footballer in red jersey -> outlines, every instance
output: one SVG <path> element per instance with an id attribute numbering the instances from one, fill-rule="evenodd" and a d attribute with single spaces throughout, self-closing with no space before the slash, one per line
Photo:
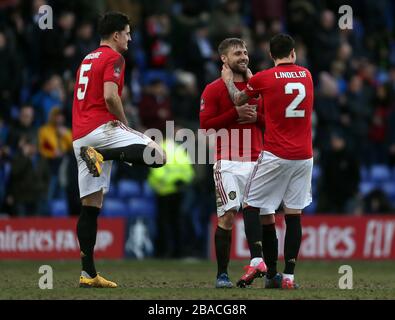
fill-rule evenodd
<path id="1" fill-rule="evenodd" d="M 294 270 L 301 242 L 301 211 L 312 202 L 311 189 L 311 182 L 313 163 L 311 118 L 313 109 L 313 82 L 310 72 L 305 68 L 295 65 L 296 57 L 294 40 L 288 35 L 279 34 L 270 39 L 270 53 L 275 65 L 274 67 L 257 73 L 249 79 L 246 89 L 240 91 L 233 83 L 233 71 L 224 63 L 221 77 L 226 84 L 230 96 L 236 105 L 241 105 L 253 97 L 259 96 L 263 98 L 265 120 L 264 147 L 252 174 L 246 192 L 243 212 L 247 239 L 250 247 L 251 261 L 250 267 L 241 279 L 241 284 L 245 285 L 256 272 L 257 267 L 262 261 L 262 251 L 268 268 L 268 272 L 266 280 L 266 287 L 272 287 L 295 288 L 294 277 Z M 285 268 L 283 274 L 277 274 L 277 239 L 274 224 L 274 213 L 282 203 L 284 209 L 286 225 L 286 232 L 284 248 Z M 259 228 L 260 214 L 265 223 L 266 228 Z"/>
<path id="2" fill-rule="evenodd" d="M 128 49 L 128 41 L 131 41 L 129 18 L 121 13 L 111 12 L 104 15 L 99 22 L 99 31 L 101 39 L 99 48 L 85 56 L 77 72 L 73 104 L 72 117 L 73 148 L 77 160 L 79 189 L 82 202 L 82 207 L 77 226 L 77 234 L 80 246 L 82 266 L 80 281 L 80 287 L 96 287 L 113 288 L 118 287 L 116 283 L 108 280 L 97 274 L 94 263 L 94 249 L 97 231 L 97 219 L 103 203 L 103 194 L 107 192 L 110 184 L 111 166 L 113 160 L 156 167 L 162 166 L 166 160 L 163 150 L 148 137 L 128 127 L 128 122 L 123 109 L 121 97 L 124 79 L 125 62 L 121 54 Z M 154 155 L 153 163 L 147 163 L 146 154 Z"/>
<path id="3" fill-rule="evenodd" d="M 252 97 L 241 106 L 235 106 L 228 93 L 225 83 L 219 78 L 206 86 L 202 94 L 200 109 L 200 125 L 202 129 L 215 131 L 217 137 L 216 146 L 216 161 L 214 165 L 214 178 L 216 190 L 218 223 L 215 234 L 215 246 L 217 261 L 217 271 L 216 288 L 229 288 L 233 286 L 228 275 L 228 269 L 232 231 L 234 215 L 240 210 L 247 182 L 258 157 L 263 147 L 263 134 L 264 120 L 261 101 Z M 249 58 L 245 42 L 237 38 L 229 38 L 222 41 L 218 49 L 222 61 L 228 64 L 234 75 L 234 85 L 241 90 L 245 89 L 247 84 L 247 75 Z"/>

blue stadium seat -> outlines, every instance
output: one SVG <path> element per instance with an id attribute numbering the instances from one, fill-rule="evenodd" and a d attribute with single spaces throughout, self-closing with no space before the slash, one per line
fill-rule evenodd
<path id="1" fill-rule="evenodd" d="M 106 197 L 112 198 L 116 198 L 117 196 L 117 188 L 115 184 L 110 184 L 109 190 L 108 191 L 106 195 Z"/>
<path id="2" fill-rule="evenodd" d="M 314 180 L 312 182 L 312 194 L 314 198 L 318 193 L 318 181 Z"/>
<path id="3" fill-rule="evenodd" d="M 123 179 L 118 182 L 117 190 L 118 188 L 118 195 L 120 198 L 124 198 L 137 197 L 141 196 L 141 187 L 140 182 L 133 180 L 125 179 Z"/>
<path id="4" fill-rule="evenodd" d="M 386 193 L 388 197 L 392 199 L 395 198 L 395 182 L 390 181 L 392 182 L 387 182 L 382 184 L 381 187 L 382 190 Z"/>
<path id="5" fill-rule="evenodd" d="M 151 218 L 153 218 L 156 214 L 156 202 L 151 199 L 143 198 L 135 198 L 133 199 L 132 199 L 128 202 L 128 206 L 129 216 L 145 216 Z"/>
<path id="6" fill-rule="evenodd" d="M 368 168 L 364 166 L 363 165 L 360 169 L 361 182 L 362 181 L 366 181 L 370 180 L 370 177 Z"/>
<path id="7" fill-rule="evenodd" d="M 366 182 L 361 182 L 359 185 L 359 190 L 362 195 L 365 195 L 372 191 L 372 190 L 376 188 L 376 184 L 374 182 L 368 181 L 364 181 Z"/>
<path id="8" fill-rule="evenodd" d="M 317 203 L 314 199 L 311 204 L 305 208 L 303 209 L 303 213 L 307 215 L 314 215 L 316 213 Z"/>
<path id="9" fill-rule="evenodd" d="M 377 183 L 389 181 L 391 178 L 391 173 L 389 167 L 385 165 L 373 165 L 370 170 L 370 180 L 373 182 L 377 182 Z"/>
<path id="10" fill-rule="evenodd" d="M 315 165 L 313 166 L 312 175 L 312 180 L 314 181 L 318 180 L 321 174 L 321 169 L 319 165 Z"/>
<path id="11" fill-rule="evenodd" d="M 128 212 L 126 204 L 121 200 L 117 198 L 108 198 L 104 200 L 102 211 L 102 215 L 106 217 L 118 217 L 127 216 Z"/>
<path id="12" fill-rule="evenodd" d="M 155 192 L 154 191 L 150 186 L 148 182 L 149 181 L 145 181 L 143 185 L 143 192 L 145 197 L 152 198 L 155 196 Z"/>
<path id="13" fill-rule="evenodd" d="M 67 217 L 68 215 L 68 207 L 67 203 L 65 199 L 55 199 L 50 201 L 50 210 L 51 216 L 56 217 Z"/>

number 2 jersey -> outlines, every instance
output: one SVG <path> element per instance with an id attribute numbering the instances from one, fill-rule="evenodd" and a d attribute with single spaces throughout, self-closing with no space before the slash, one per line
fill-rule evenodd
<path id="1" fill-rule="evenodd" d="M 254 97 L 260 94 L 263 100 L 265 118 L 264 149 L 281 158 L 291 160 L 299 160 L 308 159 L 313 156 L 312 143 L 312 115 L 314 95 L 312 78 L 310 73 L 306 68 L 290 63 L 284 63 L 272 68 L 256 73 L 249 81 L 245 90 L 248 96 Z"/>
<path id="2" fill-rule="evenodd" d="M 125 61 L 122 55 L 106 45 L 102 45 L 94 51 L 90 53 L 85 57 L 77 71 L 72 112 L 72 130 L 73 140 L 76 140 L 86 135 L 98 127 L 110 121 L 118 119 L 114 115 L 109 112 L 104 99 L 104 82 L 115 82 L 118 86 L 118 94 L 121 96 L 124 80 Z"/>

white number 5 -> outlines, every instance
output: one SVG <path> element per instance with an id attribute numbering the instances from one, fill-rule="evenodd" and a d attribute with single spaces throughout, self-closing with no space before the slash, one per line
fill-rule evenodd
<path id="1" fill-rule="evenodd" d="M 303 84 L 299 82 L 295 83 L 287 83 L 285 86 L 285 94 L 292 94 L 294 90 L 298 90 L 298 94 L 286 109 L 285 116 L 287 118 L 293 118 L 298 117 L 296 118 L 304 117 L 305 115 L 305 110 L 295 110 L 303 100 L 304 99 L 306 95 L 305 88 Z"/>
<path id="2" fill-rule="evenodd" d="M 80 70 L 78 85 L 84 85 L 83 91 L 81 88 L 78 88 L 77 92 L 77 96 L 78 100 L 82 100 L 84 99 L 87 88 L 88 82 L 89 80 L 87 76 L 84 76 L 85 73 L 91 69 L 92 64 L 82 64 Z"/>

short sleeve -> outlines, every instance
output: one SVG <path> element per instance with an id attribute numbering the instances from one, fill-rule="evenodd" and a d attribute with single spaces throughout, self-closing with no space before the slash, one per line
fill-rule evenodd
<path id="1" fill-rule="evenodd" d="M 249 80 L 245 89 L 245 93 L 250 97 L 255 97 L 259 94 L 262 89 L 263 86 L 262 83 L 263 74 L 261 72 L 256 74 Z"/>
<path id="2" fill-rule="evenodd" d="M 105 62 L 104 73 L 103 82 L 113 82 L 117 84 L 119 87 L 121 84 L 122 74 L 124 69 L 125 63 L 123 56 L 119 55 L 115 55 L 111 57 Z"/>

